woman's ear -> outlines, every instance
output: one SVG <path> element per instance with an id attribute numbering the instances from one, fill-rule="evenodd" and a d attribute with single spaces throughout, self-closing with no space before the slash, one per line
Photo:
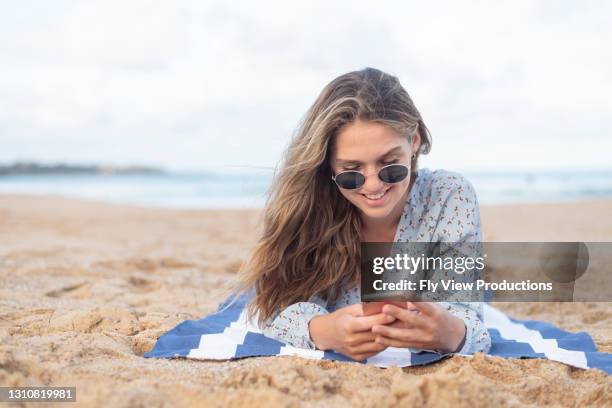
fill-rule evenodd
<path id="1" fill-rule="evenodd" d="M 414 153 L 418 152 L 420 147 L 421 141 L 420 132 L 417 126 L 417 130 L 416 128 L 415 133 L 412 139 L 412 149 L 413 153 Z"/>

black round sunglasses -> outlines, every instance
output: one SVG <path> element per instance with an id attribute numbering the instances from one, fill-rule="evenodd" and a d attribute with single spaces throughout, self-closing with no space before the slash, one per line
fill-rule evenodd
<path id="1" fill-rule="evenodd" d="M 409 174 L 410 170 L 410 166 L 402 164 L 392 164 L 382 167 L 378 172 L 378 176 L 381 181 L 387 184 L 394 184 L 403 181 Z M 366 175 L 356 170 L 350 170 L 348 171 L 341 172 L 334 176 L 331 177 L 340 188 L 351 190 L 358 189 L 364 185 L 366 180 Z"/>

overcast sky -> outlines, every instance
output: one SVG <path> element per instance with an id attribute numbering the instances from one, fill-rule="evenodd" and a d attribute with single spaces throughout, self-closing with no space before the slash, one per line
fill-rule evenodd
<path id="1" fill-rule="evenodd" d="M 172 169 L 238 169 L 242 166 L 274 167 L 301 117 L 327 83 L 340 74 L 370 65 L 398 76 L 422 114 L 433 135 L 433 152 L 422 160 L 422 167 L 454 169 L 543 169 L 609 167 L 612 148 L 612 51 L 611 3 L 586 1 L 430 2 L 291 2 L 117 1 L 4 1 L 0 17 L 0 161 L 28 160 L 160 165 Z"/>

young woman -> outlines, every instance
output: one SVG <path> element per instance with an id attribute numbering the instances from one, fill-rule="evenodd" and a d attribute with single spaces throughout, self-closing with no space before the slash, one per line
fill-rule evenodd
<path id="1" fill-rule="evenodd" d="M 264 212 L 263 232 L 253 252 L 241 271 L 240 288 L 244 291 L 256 289 L 247 310 L 251 319 L 256 315 L 265 335 L 296 347 L 337 351 L 356 360 L 365 360 L 390 346 L 421 350 L 468 353 L 489 351 L 490 338 L 482 323 L 482 303 L 408 302 L 405 309 L 387 303 L 380 314 L 365 316 L 360 299 L 360 242 L 477 242 L 482 240 L 478 203 L 472 184 L 459 174 L 441 170 L 416 169 L 419 155 L 428 153 L 431 146 L 430 134 L 413 102 L 396 77 L 371 67 L 339 76 L 325 87 L 301 123 L 275 176 Z"/>

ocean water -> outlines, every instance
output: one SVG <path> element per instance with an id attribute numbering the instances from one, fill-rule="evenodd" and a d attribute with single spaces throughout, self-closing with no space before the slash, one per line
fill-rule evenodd
<path id="1" fill-rule="evenodd" d="M 265 192 L 270 182 L 270 176 L 247 176 L 189 173 L 134 175 L 60 175 L 10 176 L 0 177 L 0 193 L 54 194 L 63 196 L 93 199 L 110 202 L 174 208 L 257 208 L 263 206 L 265 199 Z"/>
<path id="2" fill-rule="evenodd" d="M 261 208 L 265 202 L 265 195 L 271 179 L 271 174 L 251 174 L 173 173 L 154 175 L 62 175 L 0 176 L 0 193 L 51 194 L 72 197 L 78 197 L 113 202 L 175 208 Z M 612 170 L 604 171 L 550 172 L 461 172 L 474 184 L 480 204 L 560 201 L 612 197 Z"/>

